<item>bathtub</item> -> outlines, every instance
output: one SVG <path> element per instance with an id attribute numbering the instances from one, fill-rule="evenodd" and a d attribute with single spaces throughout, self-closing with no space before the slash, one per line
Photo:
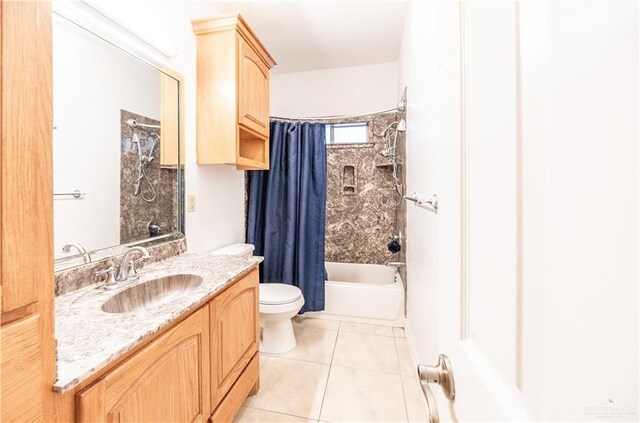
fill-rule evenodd
<path id="1" fill-rule="evenodd" d="M 325 310 L 321 312 L 306 313 L 311 316 L 338 320 L 394 326 L 404 326 L 404 290 L 401 278 L 395 267 L 373 264 L 360 264 L 327 262 L 325 264 L 328 275 L 325 292 Z"/>

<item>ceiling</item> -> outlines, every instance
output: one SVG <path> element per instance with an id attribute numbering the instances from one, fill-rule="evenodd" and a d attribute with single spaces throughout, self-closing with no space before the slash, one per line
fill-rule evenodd
<path id="1" fill-rule="evenodd" d="M 278 64 L 271 72 L 277 73 L 304 71 L 365 65 L 396 61 L 398 58 L 408 2 L 391 0 L 381 1 L 372 0 L 368 1 L 266 1 L 215 1 L 214 5 L 221 14 L 232 13 L 240 13 L 267 48 Z"/>

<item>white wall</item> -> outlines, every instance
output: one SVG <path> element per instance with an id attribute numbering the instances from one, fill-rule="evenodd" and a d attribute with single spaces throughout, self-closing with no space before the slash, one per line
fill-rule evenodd
<path id="1" fill-rule="evenodd" d="M 289 117 L 305 117 L 367 113 L 390 108 L 396 105 L 399 99 L 396 89 L 397 81 L 397 62 L 303 72 L 279 73 L 271 74 L 270 97 L 270 112 L 272 116 Z"/>
<path id="2" fill-rule="evenodd" d="M 438 287 L 444 283 L 455 284 L 460 277 L 459 241 L 460 237 L 460 177 L 459 173 L 460 141 L 460 90 L 458 5 L 453 2 L 411 2 L 400 54 L 397 91 L 407 87 L 407 192 L 417 192 L 425 196 L 437 193 L 440 201 L 440 213 L 436 215 L 409 204 L 407 210 L 407 328 L 416 360 L 421 363 L 436 363 L 439 352 L 439 312 L 445 307 L 438 302 Z"/>
<path id="3" fill-rule="evenodd" d="M 196 62 L 195 36 L 192 31 L 190 21 L 194 19 L 218 15 L 214 3 L 191 1 L 132 1 L 100 2 L 101 8 L 108 11 L 109 15 L 126 25 L 132 25 L 134 30 L 149 40 L 156 41 L 166 46 L 167 41 L 177 47 L 177 56 L 170 60 L 170 66 L 185 77 L 185 105 L 184 116 L 185 120 L 186 166 L 185 171 L 186 195 L 195 195 L 197 200 L 196 213 L 186 213 L 186 234 L 189 251 L 197 252 L 208 251 L 232 243 L 244 241 L 244 173 L 226 165 L 206 165 L 200 166 L 196 164 L 195 124 Z"/>
<path id="4" fill-rule="evenodd" d="M 103 41 L 55 15 L 53 31 L 54 123 L 54 193 L 69 192 L 77 189 L 87 194 L 82 200 L 71 197 L 54 197 L 54 254 L 56 258 L 67 254 L 61 252 L 62 245 L 72 242 L 79 242 L 89 251 L 119 244 L 120 234 L 121 109 L 126 110 L 159 120 L 160 116 L 160 77 L 157 71 L 126 55 Z"/>

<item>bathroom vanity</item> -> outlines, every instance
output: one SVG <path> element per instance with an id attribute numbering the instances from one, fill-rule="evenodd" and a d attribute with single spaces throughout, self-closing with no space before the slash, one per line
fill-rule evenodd
<path id="1" fill-rule="evenodd" d="M 259 356 L 258 264 L 262 258 L 184 254 L 154 264 L 144 269 L 139 280 L 113 290 L 104 290 L 101 284 L 88 286 L 56 298 L 56 329 L 58 344 L 58 377 L 53 389 L 58 392 L 56 416 L 58 421 L 92 422 L 101 421 L 172 421 L 179 422 L 206 421 L 231 421 L 247 396 L 257 392 L 259 385 Z M 171 289 L 154 289 L 154 284 L 171 276 L 182 285 L 162 299 L 145 299 L 140 296 L 161 295 Z M 113 299 L 123 295 L 128 299 L 113 305 Z"/>

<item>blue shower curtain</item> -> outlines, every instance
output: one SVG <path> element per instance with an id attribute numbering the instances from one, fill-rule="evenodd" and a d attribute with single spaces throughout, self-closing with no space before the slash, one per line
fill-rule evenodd
<path id="1" fill-rule="evenodd" d="M 326 190 L 327 178 L 325 130 L 324 124 L 272 121 L 270 128 L 270 169 L 266 171 L 249 171 L 247 231 L 246 238 L 248 243 L 255 245 L 255 254 L 264 256 L 261 275 L 261 283 L 277 282 L 295 285 L 302 290 L 306 302 L 300 312 L 324 310 L 324 261 L 325 233 Z"/>

